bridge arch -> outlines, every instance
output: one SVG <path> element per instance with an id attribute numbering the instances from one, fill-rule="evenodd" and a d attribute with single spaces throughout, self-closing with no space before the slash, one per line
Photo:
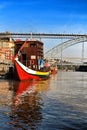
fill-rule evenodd
<path id="1" fill-rule="evenodd" d="M 52 48 L 44 54 L 44 56 L 46 59 L 50 58 L 48 59 L 52 58 L 56 58 L 55 57 L 58 53 L 62 53 L 60 52 L 67 48 L 74 45 L 82 42 L 86 42 L 87 41 L 87 37 L 85 36 L 81 36 L 83 37 L 78 37 L 67 41 L 63 42 Z"/>

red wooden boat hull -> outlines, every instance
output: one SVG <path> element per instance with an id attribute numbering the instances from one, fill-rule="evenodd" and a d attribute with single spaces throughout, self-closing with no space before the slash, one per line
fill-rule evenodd
<path id="1" fill-rule="evenodd" d="M 22 80 L 26 80 L 33 79 L 38 80 L 42 78 L 48 78 L 50 73 L 51 72 L 41 72 L 32 70 L 25 66 L 17 60 L 15 60 L 15 68 L 14 75 L 15 79 Z"/>

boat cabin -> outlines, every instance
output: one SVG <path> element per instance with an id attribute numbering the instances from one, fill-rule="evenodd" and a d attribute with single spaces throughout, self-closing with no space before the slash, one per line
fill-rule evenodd
<path id="1" fill-rule="evenodd" d="M 29 40 L 31 41 L 27 40 L 25 45 L 24 42 L 26 41 L 17 40 L 13 43 L 15 43 L 15 47 L 14 52 L 15 50 L 15 56 L 18 52 L 18 57 L 20 62 L 24 64 L 26 66 L 32 69 L 37 70 L 39 69 L 40 62 L 43 60 L 43 43 L 41 41 L 35 40 Z M 19 51 L 19 50 L 22 46 L 24 44 L 23 48 Z"/>

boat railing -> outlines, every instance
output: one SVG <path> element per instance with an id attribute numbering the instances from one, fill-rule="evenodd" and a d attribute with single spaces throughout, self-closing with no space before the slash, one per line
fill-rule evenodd
<path id="1" fill-rule="evenodd" d="M 38 65 L 38 62 L 35 62 L 31 64 L 30 61 L 31 60 L 23 60 L 22 63 L 29 68 L 36 70 L 45 71 L 49 71 L 50 70 L 50 66 L 46 66 L 46 64 L 45 64 L 42 66 Z"/>

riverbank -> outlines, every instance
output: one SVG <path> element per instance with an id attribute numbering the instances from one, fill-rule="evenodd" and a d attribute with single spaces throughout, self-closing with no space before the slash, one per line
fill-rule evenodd
<path id="1" fill-rule="evenodd" d="M 12 66 L 8 64 L 0 63 L 0 78 L 2 79 L 5 78 L 3 79 L 13 78 L 13 67 Z"/>

